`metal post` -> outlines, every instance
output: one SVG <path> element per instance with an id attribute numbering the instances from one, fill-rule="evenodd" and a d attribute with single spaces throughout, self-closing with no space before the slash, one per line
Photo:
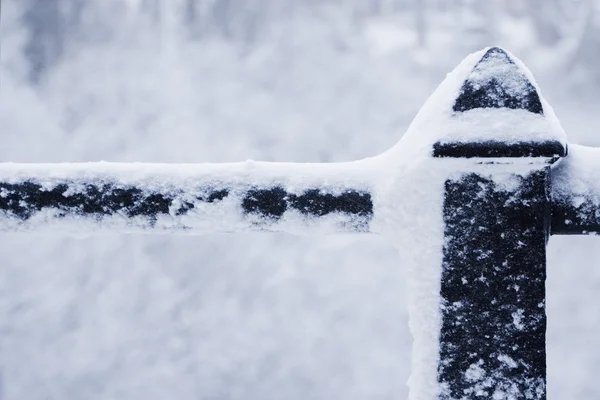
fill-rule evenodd
<path id="1" fill-rule="evenodd" d="M 513 174 L 508 178 L 515 180 L 516 186 L 506 188 L 495 179 L 508 177 L 473 173 L 446 182 L 444 208 L 445 238 L 441 284 L 442 316 L 439 375 L 442 391 L 441 399 L 511 398 L 518 399 L 544 399 L 546 390 L 546 365 L 545 342 L 546 320 L 545 305 L 546 256 L 545 247 L 549 232 L 549 166 L 522 174 Z"/>
<path id="2" fill-rule="evenodd" d="M 551 136 L 530 138 L 524 132 L 522 140 L 459 140 L 436 144 L 434 155 L 438 157 L 459 157 L 479 160 L 471 172 L 463 172 L 449 178 L 445 183 L 443 214 L 445 236 L 441 280 L 441 319 L 438 376 L 440 387 L 440 399 L 546 399 L 546 317 L 545 308 L 546 244 L 550 234 L 551 198 L 551 164 L 566 154 L 566 146 Z M 507 54 L 498 48 L 489 50 L 475 66 L 472 74 L 477 74 L 478 83 L 469 76 L 463 84 L 453 109 L 456 117 L 471 110 L 509 108 L 516 112 L 537 114 L 544 119 L 543 105 L 535 87 Z M 517 91 L 511 90 L 516 81 L 519 87 Z M 504 72 L 496 75 L 495 70 Z"/>

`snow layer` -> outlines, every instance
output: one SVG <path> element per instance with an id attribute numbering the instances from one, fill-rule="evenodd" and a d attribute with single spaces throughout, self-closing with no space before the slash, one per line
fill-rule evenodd
<path id="1" fill-rule="evenodd" d="M 584 203 L 589 203 L 595 206 L 600 206 L 600 148 L 589 147 L 577 145 L 569 145 L 569 155 L 556 166 L 553 170 L 552 194 L 554 199 L 561 201 L 567 200 L 571 201 L 573 205 L 577 207 Z"/>

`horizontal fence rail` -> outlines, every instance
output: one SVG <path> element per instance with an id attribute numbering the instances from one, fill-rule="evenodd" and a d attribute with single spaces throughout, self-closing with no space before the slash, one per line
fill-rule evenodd
<path id="1" fill-rule="evenodd" d="M 26 164 L 6 163 L 0 164 L 0 231 L 15 231 L 50 228 L 71 231 L 117 230 L 127 232 L 162 231 L 201 232 L 260 230 L 302 232 L 306 227 L 312 233 L 321 230 L 325 232 L 368 232 L 373 210 L 371 189 L 365 176 L 369 167 L 363 163 L 315 164 L 274 163 L 248 161 L 228 164 L 191 164 L 187 165 L 99 163 L 65 164 Z"/>
<path id="2" fill-rule="evenodd" d="M 586 234 L 600 234 L 600 148 L 594 148 L 572 145 L 569 148 L 569 155 L 554 168 L 552 175 L 552 210 L 551 231 L 553 235 Z"/>

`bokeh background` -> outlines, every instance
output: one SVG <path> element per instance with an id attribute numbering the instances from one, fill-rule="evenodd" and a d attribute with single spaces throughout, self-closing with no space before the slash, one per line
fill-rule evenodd
<path id="1" fill-rule="evenodd" d="M 0 161 L 36 162 L 79 161 L 216 162 L 251 159 L 281 161 L 345 161 L 378 154 L 393 145 L 401 136 L 422 103 L 444 77 L 466 54 L 489 45 L 502 45 L 522 59 L 533 72 L 573 143 L 600 145 L 600 3 L 595 0 L 1 0 Z M 402 256 L 381 238 L 357 235 L 298 237 L 282 234 L 235 234 L 192 237 L 178 236 L 111 235 L 82 237 L 1 233 L 0 238 L 0 396 L 3 400 L 186 399 L 226 400 L 243 399 L 406 399 L 411 340 L 407 325 L 405 278 Z M 600 399 L 600 239 L 595 237 L 557 237 L 550 241 L 548 273 L 548 374 L 550 399 Z"/>

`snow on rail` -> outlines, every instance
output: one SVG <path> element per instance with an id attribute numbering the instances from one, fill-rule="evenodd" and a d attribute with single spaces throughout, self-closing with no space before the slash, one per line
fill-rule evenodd
<path id="1" fill-rule="evenodd" d="M 552 175 L 552 234 L 600 234 L 600 149 L 574 145 L 569 145 L 569 155 L 556 166 Z"/>
<path id="2" fill-rule="evenodd" d="M 191 233 L 263 230 L 301 233 L 309 227 L 312 234 L 320 232 L 368 232 L 373 209 L 369 183 L 365 175 L 368 168 L 365 163 L 313 164 L 248 162 L 221 164 L 181 164 L 177 165 L 136 163 L 28 164 L 0 163 L 0 231 L 56 230 L 85 233 L 108 230 L 123 232 L 167 232 L 178 231 Z"/>

